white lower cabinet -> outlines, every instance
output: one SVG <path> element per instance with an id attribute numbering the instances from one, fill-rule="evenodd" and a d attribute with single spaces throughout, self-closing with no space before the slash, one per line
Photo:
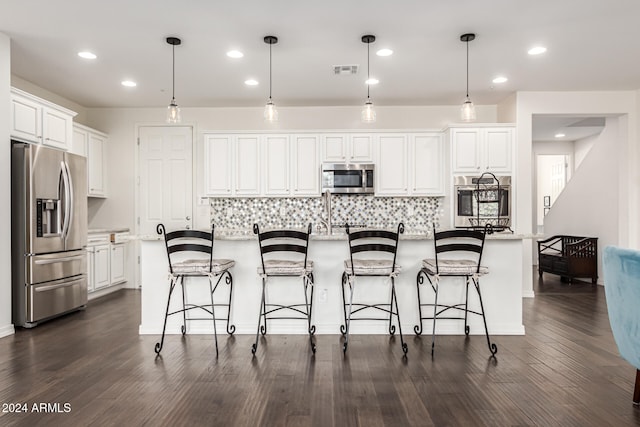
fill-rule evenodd
<path id="1" fill-rule="evenodd" d="M 126 274 L 126 249 L 127 243 L 121 240 L 129 233 L 97 233 L 99 234 L 89 234 L 87 251 L 88 253 L 88 293 L 97 293 L 100 291 L 107 291 L 109 288 L 127 281 Z"/>

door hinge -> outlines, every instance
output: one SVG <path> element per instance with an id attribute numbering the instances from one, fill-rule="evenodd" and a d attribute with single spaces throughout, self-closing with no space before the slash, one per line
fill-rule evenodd
<path id="1" fill-rule="evenodd" d="M 139 256 L 138 255 L 137 260 L 138 264 L 140 264 L 141 257 Z"/>
<path id="2" fill-rule="evenodd" d="M 140 225 L 140 217 L 137 217 L 137 225 Z"/>
<path id="3" fill-rule="evenodd" d="M 140 139 L 138 136 L 137 140 L 137 144 L 139 147 L 140 143 Z"/>

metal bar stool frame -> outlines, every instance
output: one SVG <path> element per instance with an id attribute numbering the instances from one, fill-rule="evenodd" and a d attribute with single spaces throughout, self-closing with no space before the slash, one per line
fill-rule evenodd
<path id="1" fill-rule="evenodd" d="M 310 347 L 313 355 L 316 351 L 316 345 L 314 339 L 316 328 L 312 323 L 314 285 L 313 262 L 308 259 L 309 236 L 313 225 L 309 223 L 306 231 L 282 229 L 260 232 L 258 224 L 253 224 L 253 232 L 257 235 L 261 258 L 261 265 L 257 271 L 261 277 L 262 287 L 259 318 L 255 341 L 252 345 L 251 351 L 254 356 L 258 348 L 259 334 L 267 335 L 267 320 L 277 320 L 290 319 L 307 321 Z M 266 287 L 269 277 L 302 277 L 305 302 L 286 305 L 266 302 Z M 303 261 L 279 260 L 265 259 L 265 255 L 274 253 L 303 254 Z M 282 310 L 288 310 L 291 315 L 271 315 Z M 288 263 L 278 268 L 278 263 Z"/>
<path id="2" fill-rule="evenodd" d="M 486 231 L 460 229 L 456 229 L 437 232 L 434 227 L 435 260 L 423 260 L 423 266 L 418 273 L 416 278 L 419 318 L 419 325 L 414 326 L 415 335 L 421 335 L 423 330 L 423 320 L 433 320 L 431 354 L 434 355 L 436 318 L 447 319 L 464 320 L 464 327 L 465 335 L 469 336 L 468 313 L 482 316 L 487 344 L 493 358 L 498 350 L 496 343 L 492 343 L 489 336 L 479 280 L 479 276 L 486 274 L 489 270 L 481 266 Z M 448 305 L 438 303 L 439 282 L 441 277 L 461 277 L 465 279 L 465 299 L 464 303 Z M 420 287 L 424 282 L 424 278 L 426 278 L 435 294 L 434 304 L 421 302 Z M 468 306 L 469 288 L 470 281 L 474 286 L 479 297 L 480 311 L 470 310 Z M 468 259 L 462 260 L 445 260 L 439 255 L 450 252 L 467 253 L 477 256 L 477 261 Z M 433 307 L 433 317 L 422 317 L 422 307 Z M 464 317 L 458 316 L 445 317 L 440 315 L 450 310 L 458 312 L 464 312 Z M 445 265 L 444 270 L 450 271 L 441 271 L 443 263 Z M 457 266 L 458 272 L 453 272 Z"/>
<path id="3" fill-rule="evenodd" d="M 353 314 L 369 309 L 377 310 L 389 314 L 388 320 L 389 324 L 388 329 L 391 336 L 395 334 L 396 328 L 393 324 L 393 316 L 396 316 L 403 354 L 405 358 L 408 348 L 403 338 L 396 291 L 395 286 L 395 278 L 401 268 L 396 263 L 399 235 L 404 232 L 404 225 L 400 222 L 396 232 L 385 230 L 369 230 L 351 231 L 347 223 L 345 227 L 348 237 L 350 253 L 349 263 L 345 262 L 345 269 L 342 275 L 342 288 L 344 324 L 340 326 L 340 331 L 344 339 L 343 352 L 346 356 L 349 340 L 350 322 L 356 320 L 383 320 L 387 322 L 387 318 L 375 317 L 360 317 L 352 318 Z M 358 303 L 353 303 L 353 296 L 355 287 L 356 277 L 389 277 L 391 292 L 389 303 L 372 304 Z M 356 272 L 357 259 L 352 255 L 365 252 L 392 253 L 392 262 L 385 267 L 388 271 L 360 273 Z M 350 292 L 348 305 L 346 301 L 345 285 L 349 286 Z M 378 243 L 384 240 L 391 243 Z"/>
<path id="4" fill-rule="evenodd" d="M 164 236 L 165 245 L 167 253 L 169 268 L 170 284 L 166 307 L 161 340 L 155 344 L 155 351 L 158 356 L 163 348 L 168 317 L 172 315 L 182 313 L 183 321 L 181 328 L 182 336 L 187 333 L 187 321 L 212 320 L 214 328 L 214 337 L 217 359 L 219 353 L 217 335 L 216 320 L 224 320 L 226 324 L 226 332 L 231 336 L 235 331 L 235 326 L 230 323 L 233 292 L 233 278 L 229 269 L 233 266 L 234 262 L 230 260 L 213 260 L 214 228 L 213 224 L 210 232 L 186 229 L 167 232 L 163 224 L 158 224 L 156 228 L 157 233 Z M 209 284 L 210 304 L 195 304 L 187 303 L 185 289 L 185 277 L 207 277 Z M 213 296 L 223 278 L 229 289 L 228 303 L 215 303 Z M 173 291 L 177 285 L 180 285 L 182 293 L 182 308 L 169 312 Z M 202 257 L 180 261 L 175 261 L 171 258 L 179 253 L 200 254 L 208 255 L 208 259 Z M 212 317 L 187 317 L 187 313 L 195 309 L 203 310 Z M 227 307 L 227 318 L 215 318 L 215 307 Z"/>

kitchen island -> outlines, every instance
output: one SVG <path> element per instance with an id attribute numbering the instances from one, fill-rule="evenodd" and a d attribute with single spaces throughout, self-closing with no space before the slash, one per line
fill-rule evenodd
<path id="1" fill-rule="evenodd" d="M 482 277 L 480 283 L 489 331 L 493 335 L 524 335 L 522 312 L 523 246 L 530 243 L 531 236 L 497 233 L 487 236 L 482 261 L 489 269 L 489 274 Z M 231 321 L 239 334 L 254 334 L 257 328 L 261 291 L 261 282 L 257 272 L 260 261 L 257 239 L 250 231 L 215 231 L 214 258 L 230 258 L 237 262 L 231 271 L 233 275 L 233 299 Z M 312 234 L 309 245 L 309 259 L 314 260 L 315 291 L 314 295 L 313 318 L 317 334 L 339 334 L 343 319 L 341 278 L 344 260 L 349 257 L 347 236 L 343 231 L 331 235 Z M 168 291 L 168 264 L 164 241 L 158 236 L 139 236 L 141 251 L 142 304 L 140 334 L 161 334 Z M 433 240 L 426 232 L 406 232 L 399 241 L 397 262 L 403 267 L 395 283 L 403 334 L 411 335 L 419 322 L 416 280 L 422 259 L 434 256 Z M 354 299 L 388 302 L 390 287 L 383 277 L 357 281 Z M 283 278 L 268 284 L 267 296 L 285 301 L 293 295 L 303 299 L 301 279 L 295 278 Z M 448 278 L 441 281 L 439 303 L 463 302 L 465 289 L 463 279 Z M 269 323 L 269 333 L 306 334 L 307 328 L 305 321 L 276 320 Z M 353 334 L 388 334 L 386 322 L 364 320 L 352 323 L 351 330 Z M 187 285 L 187 298 L 204 302 L 208 300 L 206 280 L 199 278 Z M 464 334 L 463 321 L 438 319 L 436 334 Z M 187 329 L 191 333 L 213 333 L 211 321 L 190 322 Z M 469 315 L 470 335 L 484 334 L 481 316 Z M 180 334 L 181 316 L 171 316 L 167 324 L 167 334 Z M 223 280 L 215 294 L 216 303 L 223 303 L 228 296 L 228 286 Z M 420 288 L 422 303 L 433 302 L 434 294 L 427 282 Z M 479 305 L 476 291 L 469 289 L 469 309 L 477 309 Z M 176 288 L 171 305 L 176 308 L 180 305 L 180 290 Z M 429 333 L 431 321 L 424 321 L 425 334 Z M 218 323 L 218 333 L 224 332 L 224 322 Z M 218 318 L 226 315 L 223 309 L 218 309 Z"/>

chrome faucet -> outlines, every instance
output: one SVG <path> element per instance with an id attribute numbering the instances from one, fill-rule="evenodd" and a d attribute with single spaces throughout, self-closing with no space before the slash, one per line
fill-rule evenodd
<path id="1" fill-rule="evenodd" d="M 332 228 L 331 221 L 332 217 L 331 194 L 330 190 L 326 190 L 323 194 L 323 216 L 320 217 L 320 222 L 327 230 L 327 234 L 330 235 L 332 234 Z"/>

